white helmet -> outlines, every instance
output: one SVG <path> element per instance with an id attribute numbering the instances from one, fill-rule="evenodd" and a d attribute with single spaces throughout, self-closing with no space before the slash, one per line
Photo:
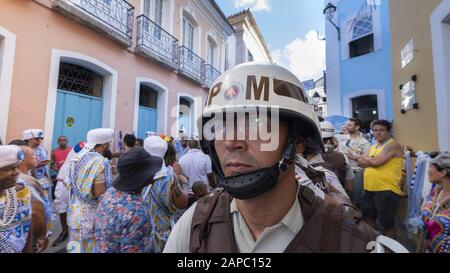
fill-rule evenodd
<path id="1" fill-rule="evenodd" d="M 305 127 L 310 131 L 319 142 L 321 142 L 319 120 L 317 115 L 309 103 L 309 97 L 306 93 L 300 80 L 292 73 L 288 70 L 276 64 L 264 63 L 256 63 L 252 62 L 239 65 L 221 75 L 215 82 L 210 90 L 203 113 L 203 117 L 211 117 L 211 114 L 227 111 L 234 112 L 241 112 L 250 107 L 265 108 L 269 109 L 278 108 L 280 112 L 280 116 L 300 120 Z M 205 121 L 203 118 L 198 124 L 203 125 Z"/>
<path id="2" fill-rule="evenodd" d="M 211 158 L 214 164 L 214 172 L 219 176 L 221 186 L 234 197 L 238 199 L 248 199 L 253 198 L 272 189 L 276 184 L 280 170 L 285 168 L 281 162 L 292 162 L 295 157 L 295 151 L 292 143 L 295 137 L 302 135 L 310 138 L 323 149 L 323 145 L 318 117 L 309 104 L 309 97 L 305 92 L 299 79 L 292 73 L 279 65 L 264 63 L 246 63 L 237 66 L 221 75 L 211 87 L 202 116 L 198 121 L 198 129 L 202 127 L 217 114 L 222 114 L 226 112 L 247 112 L 249 108 L 256 109 L 268 109 L 266 110 L 278 109 L 280 117 L 290 122 L 288 146 L 285 150 L 284 155 L 280 162 L 275 166 L 254 172 L 229 178 L 224 176 L 212 140 L 206 143 L 209 149 Z M 200 130 L 200 137 L 204 140 L 203 129 Z"/>
<path id="3" fill-rule="evenodd" d="M 322 132 L 322 136 L 324 139 L 327 138 L 333 138 L 335 135 L 335 129 L 332 123 L 328 121 L 324 121 L 320 123 L 321 130 Z"/>

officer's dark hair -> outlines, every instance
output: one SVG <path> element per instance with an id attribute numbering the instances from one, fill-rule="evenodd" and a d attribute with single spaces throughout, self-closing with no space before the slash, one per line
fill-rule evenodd
<path id="1" fill-rule="evenodd" d="M 385 120 L 376 120 L 371 123 L 371 126 L 372 130 L 374 126 L 377 125 L 383 126 L 386 127 L 387 131 L 390 132 L 392 128 L 392 124 L 389 121 Z"/>
<path id="2" fill-rule="evenodd" d="M 134 135 L 130 134 L 127 134 L 125 135 L 123 140 L 127 147 L 131 148 L 135 147 L 136 143 L 136 137 Z"/>

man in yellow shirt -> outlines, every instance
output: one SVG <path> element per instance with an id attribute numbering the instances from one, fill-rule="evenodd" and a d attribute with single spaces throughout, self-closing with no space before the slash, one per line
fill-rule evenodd
<path id="1" fill-rule="evenodd" d="M 368 223 L 375 229 L 377 220 L 383 229 L 383 234 L 395 239 L 396 237 L 395 219 L 398 202 L 402 193 L 400 186 L 402 174 L 403 153 L 402 146 L 394 141 L 391 136 L 391 131 L 392 127 L 391 123 L 385 120 L 377 120 L 371 124 L 373 133 L 377 143 L 370 148 L 369 152 L 359 158 L 358 163 L 360 166 L 365 168 L 364 177 L 364 191 L 362 203 L 362 213 Z"/>

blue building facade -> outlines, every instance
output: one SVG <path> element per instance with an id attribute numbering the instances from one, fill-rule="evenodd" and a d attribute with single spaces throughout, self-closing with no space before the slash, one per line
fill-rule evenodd
<path id="1" fill-rule="evenodd" d="M 373 119 L 384 119 L 393 121 L 391 51 L 389 9 L 389 0 L 339 0 L 329 1 L 325 0 L 325 7 L 330 3 L 336 7 L 336 11 L 331 21 L 340 28 L 340 35 L 335 27 L 330 22 L 326 21 L 327 53 L 327 83 L 328 109 L 329 115 L 341 115 L 349 117 L 357 117 L 363 120 L 366 130 Z"/>

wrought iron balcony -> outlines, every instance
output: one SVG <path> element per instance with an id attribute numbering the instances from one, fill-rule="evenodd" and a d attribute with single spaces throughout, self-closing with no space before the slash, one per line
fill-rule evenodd
<path id="1" fill-rule="evenodd" d="M 125 0 L 53 0 L 52 8 L 70 17 L 90 26 L 112 38 L 124 46 L 129 47 L 131 43 L 134 13 L 134 7 Z"/>
<path id="2" fill-rule="evenodd" d="M 137 18 L 137 39 L 136 52 L 157 61 L 158 62 L 167 65 L 169 68 L 177 70 L 178 66 L 178 40 L 154 22 L 144 15 L 142 15 Z"/>
<path id="3" fill-rule="evenodd" d="M 196 81 L 201 84 L 203 83 L 203 68 L 204 60 L 188 48 L 184 46 L 179 46 L 179 73 Z"/>
<path id="4" fill-rule="evenodd" d="M 204 86 L 210 88 L 216 79 L 221 75 L 220 71 L 219 71 L 209 64 L 205 64 L 204 67 L 204 74 L 205 72 L 204 81 Z"/>

